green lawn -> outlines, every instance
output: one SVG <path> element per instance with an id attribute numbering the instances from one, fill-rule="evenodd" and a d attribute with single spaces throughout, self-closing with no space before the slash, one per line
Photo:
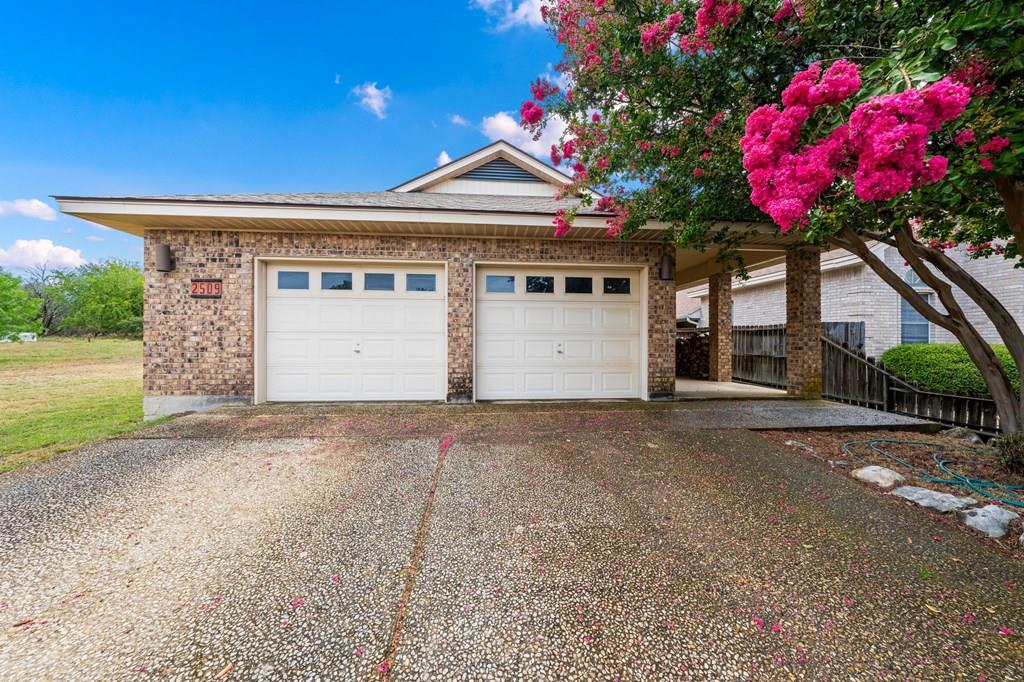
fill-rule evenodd
<path id="1" fill-rule="evenodd" d="M 130 431 L 142 425 L 142 346 L 140 341 L 116 339 L 97 339 L 90 342 L 82 339 L 50 338 L 34 343 L 0 344 L 0 474 L 31 462 L 46 460 L 58 453 L 77 448 L 86 443 Z"/>

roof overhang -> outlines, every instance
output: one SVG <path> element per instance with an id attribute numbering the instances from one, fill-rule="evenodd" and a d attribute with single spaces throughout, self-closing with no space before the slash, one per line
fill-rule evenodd
<path id="1" fill-rule="evenodd" d="M 141 237 L 147 229 L 212 230 L 370 234 L 553 238 L 553 214 L 489 211 L 460 211 L 440 209 L 412 209 L 252 204 L 190 201 L 184 202 L 57 196 L 61 212 Z M 571 237 L 578 239 L 605 239 L 606 216 L 577 215 Z M 659 241 L 669 227 L 666 223 L 650 222 L 633 239 L 641 241 Z"/>

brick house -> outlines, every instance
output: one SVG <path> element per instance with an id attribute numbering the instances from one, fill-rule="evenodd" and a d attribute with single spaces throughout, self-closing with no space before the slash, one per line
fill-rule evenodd
<path id="1" fill-rule="evenodd" d="M 839 249 L 821 254 L 822 319 L 829 322 L 863 321 L 865 325 L 865 353 L 876 358 L 893 346 L 905 343 L 957 343 L 951 333 L 927 321 L 857 257 Z M 735 325 L 765 325 L 785 322 L 785 263 L 777 263 L 752 272 L 748 281 L 734 280 L 732 284 L 733 314 L 732 320 Z M 996 293 L 1015 319 L 1024 325 L 1024 272 L 1013 268 L 1012 263 L 998 257 L 975 260 L 969 258 L 964 247 L 947 252 L 987 288 Z M 699 325 L 707 322 L 710 293 L 707 286 L 701 285 L 678 292 L 677 317 L 694 319 Z M 877 243 L 871 247 L 887 264 L 934 302 L 934 294 L 906 264 L 895 248 Z M 994 328 L 976 304 L 965 296 L 959 294 L 956 298 L 971 320 L 991 344 L 1001 342 Z"/>
<path id="2" fill-rule="evenodd" d="M 361 401 L 428 400 L 458 402 L 513 399 L 660 399 L 674 395 L 675 292 L 707 278 L 725 282 L 711 253 L 678 250 L 665 243 L 666 224 L 650 223 L 626 241 L 605 239 L 606 215 L 580 204 L 579 197 L 554 198 L 572 179 L 502 140 L 382 192 L 163 196 L 56 197 L 63 212 L 144 238 L 144 398 L 147 417 L 224 405 L 282 401 Z M 773 230 L 750 225 L 724 226 L 743 230 L 752 264 L 776 257 L 793 246 Z M 817 283 L 817 252 L 791 251 L 790 281 L 813 290 Z M 820 353 L 809 347 L 806 362 L 794 361 L 793 392 L 813 391 Z M 553 220 L 558 209 L 579 208 L 573 230 L 567 238 L 553 239 Z M 789 313 L 795 326 L 817 327 L 816 306 L 794 306 Z"/>

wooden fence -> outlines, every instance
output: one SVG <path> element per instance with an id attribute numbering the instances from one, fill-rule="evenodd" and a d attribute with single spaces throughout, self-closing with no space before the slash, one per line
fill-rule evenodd
<path id="1" fill-rule="evenodd" d="M 984 398 L 940 393 L 923 389 L 885 369 L 884 365 L 864 356 L 862 352 L 854 351 L 823 336 L 822 341 L 823 362 L 822 389 L 823 398 L 938 422 L 951 426 L 961 426 L 988 435 L 997 435 L 1001 429 L 994 401 Z"/>
<path id="2" fill-rule="evenodd" d="M 822 394 L 826 399 L 939 422 L 951 426 L 962 426 L 987 435 L 997 435 L 1001 429 L 994 402 L 989 399 L 939 393 L 926 390 L 891 372 L 878 362 L 863 354 L 863 329 L 843 330 L 842 338 L 860 339 L 860 349 L 835 340 L 836 330 L 831 333 L 823 324 L 822 343 Z M 737 326 L 733 328 L 733 379 L 737 381 L 779 388 L 786 388 L 785 324 L 761 326 Z M 697 329 L 694 334 L 707 334 L 707 329 Z"/>
<path id="3" fill-rule="evenodd" d="M 732 367 L 734 380 L 743 382 L 785 389 L 787 384 L 787 371 L 785 347 L 785 325 L 768 325 L 764 326 L 733 326 L 733 350 Z"/>

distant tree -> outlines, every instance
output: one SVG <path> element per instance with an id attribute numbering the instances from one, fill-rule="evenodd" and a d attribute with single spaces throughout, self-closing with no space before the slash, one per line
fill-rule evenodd
<path id="1" fill-rule="evenodd" d="M 66 309 L 65 302 L 58 289 L 64 275 L 63 271 L 51 269 L 48 264 L 44 264 L 27 268 L 23 280 L 23 286 L 31 297 L 39 301 L 40 307 L 40 318 L 41 328 L 44 335 L 58 334 Z"/>
<path id="2" fill-rule="evenodd" d="M 21 332 L 39 332 L 39 305 L 23 287 L 19 277 L 0 271 L 0 339 Z"/>
<path id="3" fill-rule="evenodd" d="M 53 287 L 54 296 L 60 306 L 64 307 L 66 313 L 60 324 L 62 331 L 75 334 L 106 334 L 137 337 L 141 335 L 142 329 L 143 295 L 143 275 L 137 266 L 126 261 L 110 260 L 102 263 L 85 265 L 69 273 L 60 273 Z"/>

